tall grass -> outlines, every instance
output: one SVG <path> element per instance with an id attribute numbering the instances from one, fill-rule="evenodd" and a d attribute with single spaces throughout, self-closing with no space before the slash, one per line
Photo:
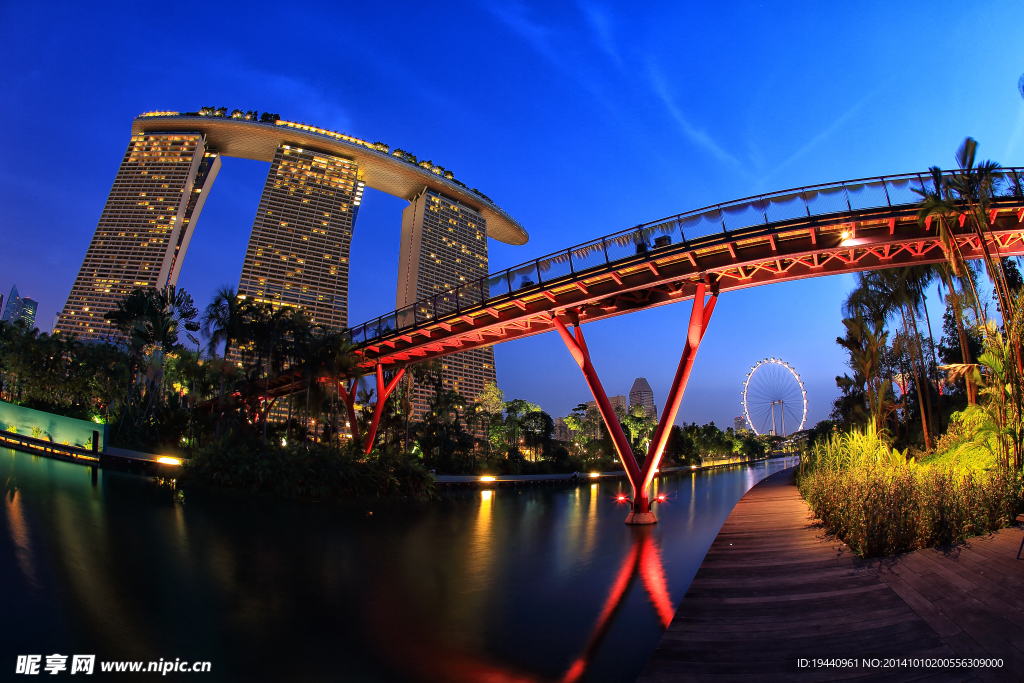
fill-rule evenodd
<path id="1" fill-rule="evenodd" d="M 834 435 L 827 442 L 819 444 L 802 460 L 798 475 L 799 488 L 806 501 L 827 528 L 863 557 L 875 557 L 957 542 L 972 536 L 997 530 L 1012 522 L 1021 508 L 1022 480 L 1019 472 L 996 468 L 987 471 L 953 462 L 922 465 L 891 447 L 885 440 L 871 434 L 850 433 Z"/>

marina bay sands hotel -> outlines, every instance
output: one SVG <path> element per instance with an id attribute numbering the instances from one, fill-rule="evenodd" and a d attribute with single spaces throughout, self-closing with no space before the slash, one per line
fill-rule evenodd
<path id="1" fill-rule="evenodd" d="M 365 186 L 409 200 L 403 211 L 396 308 L 405 307 L 488 274 L 487 237 L 511 244 L 524 245 L 529 237 L 524 228 L 479 191 L 467 188 L 448 171 L 429 162 L 418 162 L 412 154 L 316 127 L 273 119 L 261 121 L 206 109 L 201 113 L 153 112 L 134 119 L 131 138 L 82 265 L 55 329 L 86 340 L 110 337 L 114 331 L 102 316 L 134 288 L 176 285 L 197 221 L 226 155 L 271 163 L 257 211 L 242 267 L 238 293 L 250 300 L 301 309 L 315 322 L 332 330 L 348 327 L 349 246 Z M 445 384 L 472 401 L 487 382 L 497 379 L 491 347 L 454 354 L 443 359 Z M 426 405 L 426 389 L 416 388 L 413 395 L 415 418 L 420 416 Z M 393 261 L 381 256 L 382 268 Z"/>

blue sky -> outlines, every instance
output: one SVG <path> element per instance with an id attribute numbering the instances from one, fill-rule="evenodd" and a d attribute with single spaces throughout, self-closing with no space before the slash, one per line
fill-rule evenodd
<path id="1" fill-rule="evenodd" d="M 980 155 L 1008 165 L 1024 165 L 1024 103 L 1015 86 L 1024 66 L 1019 47 L 1024 8 L 1019 2 L 860 3 L 843 9 L 834 3 L 525 3 L 144 3 L 0 3 L 0 111 L 6 143 L 0 161 L 0 292 L 14 285 L 40 302 L 38 322 L 46 330 L 68 294 L 126 146 L 132 118 L 143 111 L 221 106 L 260 110 L 402 148 L 453 170 L 461 180 L 484 191 L 528 228 L 532 240 L 521 248 L 490 242 L 492 271 L 604 234 L 707 204 L 800 185 L 952 165 L 955 148 L 967 134 L 981 141 Z M 827 416 L 845 358 L 833 341 L 841 332 L 840 307 L 853 279 L 839 276 L 723 294 L 698 357 L 679 419 L 728 425 L 739 412 L 740 387 L 748 366 L 765 356 L 780 356 L 799 369 L 808 390 L 810 424 Z M 219 284 L 235 285 L 268 164 L 227 158 L 197 228 L 179 283 L 203 306 Z M 660 406 L 675 370 L 688 311 L 684 303 L 586 326 L 593 357 L 609 394 L 626 393 L 637 375 L 648 378 Z M 353 237 L 349 311 L 353 324 L 393 309 L 402 200 L 368 190 Z M 529 398 L 557 417 L 590 397 L 580 373 L 557 337 L 550 334 L 496 347 L 499 383 L 509 397 Z"/>

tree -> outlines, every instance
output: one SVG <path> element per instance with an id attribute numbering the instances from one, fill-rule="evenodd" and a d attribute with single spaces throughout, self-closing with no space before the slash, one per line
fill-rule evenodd
<path id="1" fill-rule="evenodd" d="M 233 287 L 225 285 L 217 289 L 212 300 L 205 310 L 202 320 L 202 330 L 208 341 L 208 348 L 211 354 L 215 354 L 217 348 L 223 345 L 223 360 L 218 407 L 217 433 L 219 434 L 223 414 L 224 382 L 228 362 L 232 349 L 242 338 L 245 332 L 244 299 L 237 294 Z"/>
<path id="2" fill-rule="evenodd" d="M 479 405 L 481 410 L 489 414 L 500 414 L 504 408 L 504 392 L 497 386 L 496 382 L 490 381 L 485 384 L 483 390 L 474 398 L 475 402 Z"/>
<path id="3" fill-rule="evenodd" d="M 519 449 L 521 434 L 521 422 L 523 417 L 530 412 L 540 411 L 540 407 L 522 399 L 513 399 L 513 400 L 505 402 L 504 407 L 506 431 L 508 438 L 507 444 L 510 449 Z"/>
<path id="4" fill-rule="evenodd" d="M 601 419 L 598 409 L 585 403 L 579 403 L 564 420 L 568 429 L 572 431 L 571 439 L 577 449 L 577 453 L 581 455 L 587 451 L 587 445 L 597 436 L 598 426 Z"/>
<path id="5" fill-rule="evenodd" d="M 861 273 L 857 275 L 858 286 L 851 294 L 843 308 L 849 316 L 861 315 L 872 320 L 883 321 L 898 315 L 902 323 L 904 337 L 908 340 L 910 353 L 909 358 L 918 398 L 925 448 L 932 450 L 932 440 L 929 424 L 932 420 L 927 416 L 931 411 L 931 383 L 927 380 L 931 374 L 924 359 L 923 346 L 916 322 L 922 288 L 915 278 L 922 277 L 912 268 L 899 268 Z"/>
<path id="6" fill-rule="evenodd" d="M 884 353 L 886 348 L 888 333 L 884 330 L 880 321 L 870 324 L 860 315 L 851 318 L 847 318 L 842 321 L 846 329 L 845 337 L 835 339 L 837 343 L 848 351 L 851 365 L 857 377 L 861 378 L 869 426 L 873 433 L 877 434 L 882 431 L 886 414 L 886 389 L 889 381 L 882 375 Z"/>
<path id="7" fill-rule="evenodd" d="M 540 410 L 534 410 L 525 414 L 521 421 L 521 425 L 524 445 L 532 452 L 535 460 L 550 453 L 554 427 L 554 423 L 549 414 Z"/>
<path id="8" fill-rule="evenodd" d="M 938 349 L 941 362 L 946 366 L 954 364 L 970 365 L 981 354 L 983 342 L 975 326 L 968 327 L 963 324 L 963 313 L 953 292 L 946 296 L 947 305 L 943 317 L 943 327 Z M 969 377 L 963 377 L 951 385 L 956 391 L 961 389 L 968 405 L 974 405 L 976 401 L 976 387 Z M 958 386 L 963 381 L 962 389 Z"/>
<path id="9" fill-rule="evenodd" d="M 181 348 L 179 334 L 183 332 L 189 340 L 198 345 L 198 339 L 191 333 L 200 331 L 200 324 L 195 320 L 198 314 L 190 295 L 183 289 L 170 286 L 162 290 L 154 288 L 135 288 L 103 316 L 114 326 L 137 360 L 144 355 L 150 356 L 146 373 L 148 401 L 147 410 L 158 400 L 162 379 L 165 354 Z"/>
<path id="10" fill-rule="evenodd" d="M 622 419 L 622 423 L 630 438 L 632 450 L 636 454 L 641 454 L 641 460 L 645 455 L 652 435 L 657 426 L 657 421 L 648 417 L 644 406 L 636 405 L 629 409 Z"/>

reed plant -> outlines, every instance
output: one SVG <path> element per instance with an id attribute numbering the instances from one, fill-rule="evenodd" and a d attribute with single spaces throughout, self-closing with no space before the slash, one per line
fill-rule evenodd
<path id="1" fill-rule="evenodd" d="M 995 467 L 987 470 L 955 460 L 923 465 L 892 447 L 884 438 L 874 434 L 853 432 L 833 436 L 813 449 L 801 462 L 797 479 L 801 493 L 815 514 L 831 532 L 863 557 L 876 557 L 958 542 L 973 536 L 998 530 L 1013 522 L 1021 508 L 1022 479 L 1019 471 L 1003 467 Z"/>

